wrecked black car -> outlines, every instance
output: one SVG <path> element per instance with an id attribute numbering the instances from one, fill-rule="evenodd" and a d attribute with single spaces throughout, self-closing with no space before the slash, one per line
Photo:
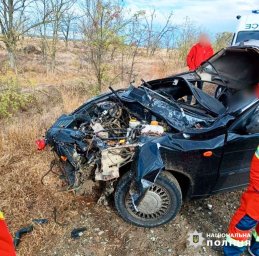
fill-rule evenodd
<path id="1" fill-rule="evenodd" d="M 139 87 L 131 85 L 126 89 L 116 90 L 96 97 L 88 101 L 69 115 L 62 115 L 47 132 L 44 141 L 37 142 L 40 150 L 47 144 L 52 148 L 64 166 L 63 171 L 69 188 L 80 194 L 84 194 L 88 180 L 105 184 L 103 188 L 105 197 L 113 194 L 116 208 L 123 219 L 133 224 L 144 227 L 153 227 L 164 224 L 174 218 L 180 210 L 183 199 L 198 198 L 208 196 L 215 193 L 232 190 L 246 186 L 248 182 L 250 161 L 259 142 L 259 102 L 254 90 L 259 81 L 259 48 L 250 46 L 224 48 L 199 67 L 196 71 L 184 73 L 165 78 L 142 83 Z M 210 94 L 194 86 L 195 81 L 203 80 L 211 89 L 215 84 L 215 89 Z M 192 95 L 192 102 L 187 104 L 187 95 Z"/>

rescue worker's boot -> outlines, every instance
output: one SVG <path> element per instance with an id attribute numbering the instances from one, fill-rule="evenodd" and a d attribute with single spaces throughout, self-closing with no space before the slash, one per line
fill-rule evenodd
<path id="1" fill-rule="evenodd" d="M 224 247 L 224 255 L 227 256 L 240 256 L 245 252 L 247 248 L 250 244 L 250 237 L 251 232 L 256 226 L 258 222 L 259 221 L 255 220 L 246 214 L 244 210 L 244 204 L 241 204 L 241 207 L 238 209 L 233 217 L 231 222 L 229 228 L 228 234 L 226 238 L 226 244 Z M 259 254 L 254 254 L 258 256 Z M 253 252 L 253 248 L 251 248 L 252 250 Z"/>
<path id="2" fill-rule="evenodd" d="M 251 244 L 249 248 L 248 249 L 249 253 L 253 256 L 255 256 L 259 255 L 259 224 L 257 224 L 257 226 L 255 230 L 253 231 L 252 236 Z"/>

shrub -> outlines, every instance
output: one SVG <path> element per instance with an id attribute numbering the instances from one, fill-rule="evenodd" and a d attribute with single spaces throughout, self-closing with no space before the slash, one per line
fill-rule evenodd
<path id="1" fill-rule="evenodd" d="M 16 78 L 5 76 L 7 77 L 0 77 L 0 118 L 4 118 L 12 116 L 12 114 L 19 110 L 23 110 L 32 99 L 30 95 L 22 93 L 17 79 Z"/>
<path id="2" fill-rule="evenodd" d="M 233 33 L 229 32 L 224 32 L 220 33 L 217 33 L 216 35 L 216 39 L 214 45 L 215 52 L 216 51 L 218 51 L 226 47 L 231 45 L 232 40 L 233 36 Z"/>

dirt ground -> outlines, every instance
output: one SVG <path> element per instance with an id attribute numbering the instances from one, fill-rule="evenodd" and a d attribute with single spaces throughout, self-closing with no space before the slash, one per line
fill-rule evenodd
<path id="1" fill-rule="evenodd" d="M 191 232 L 195 231 L 202 232 L 204 237 L 209 233 L 223 233 L 227 231 L 227 227 L 231 217 L 238 205 L 241 192 L 231 192 L 196 201 L 185 202 L 176 219 L 161 227 L 152 229 L 137 228 L 124 222 L 117 214 L 112 202 L 107 206 L 98 206 L 94 195 L 83 197 L 74 196 L 72 192 L 64 191 L 59 177 L 52 173 L 45 177 L 42 184 L 41 180 L 44 174 L 48 171 L 53 155 L 49 150 L 38 152 L 35 145 L 36 138 L 41 137 L 58 116 L 71 111 L 82 104 L 86 99 L 93 96 L 89 82 L 89 76 L 86 71 L 77 69 L 78 55 L 73 52 L 64 52 L 58 56 L 60 62 L 56 74 L 46 76 L 37 56 L 23 56 L 20 61 L 23 67 L 21 78 L 27 90 L 31 90 L 37 95 L 38 103 L 23 112 L 15 114 L 12 118 L 0 120 L 0 174 L 0 207 L 5 213 L 7 222 L 13 235 L 20 228 L 30 225 L 33 219 L 40 218 L 47 218 L 49 223 L 41 225 L 34 223 L 34 229 L 31 233 L 24 236 L 17 250 L 17 256 L 54 256 L 72 256 L 103 255 L 108 256 L 163 255 L 222 255 L 216 249 L 206 246 L 206 240 L 203 245 L 196 248 L 190 245 L 187 240 Z M 164 55 L 150 59 L 140 59 L 137 66 L 139 76 L 147 80 L 171 74 L 180 71 L 168 60 L 159 61 Z M 83 228 L 87 229 L 78 240 L 71 239 L 71 231 L 75 228 Z M 0 60 L 6 59 L 5 53 L 0 53 Z M 28 80 L 33 86 L 28 86 Z"/>
<path id="2" fill-rule="evenodd" d="M 91 205 L 81 210 L 81 212 L 71 220 L 70 228 L 86 226 L 87 230 L 79 240 L 71 240 L 69 231 L 64 233 L 61 237 L 55 239 L 57 242 L 54 247 L 43 246 L 37 255 L 83 255 L 128 255 L 132 256 L 139 255 L 198 255 L 221 255 L 221 253 L 216 251 L 205 245 L 197 248 L 191 247 L 187 241 L 189 233 L 195 230 L 205 233 L 220 233 L 225 232 L 230 216 L 233 211 L 234 205 L 226 202 L 228 198 L 232 198 L 237 202 L 239 197 L 238 193 L 230 193 L 223 196 L 216 196 L 209 199 L 186 203 L 180 213 L 174 221 L 160 228 L 150 229 L 137 228 L 123 222 L 114 211 L 114 207 L 103 207 Z M 207 203 L 214 205 L 212 210 L 208 210 Z"/>

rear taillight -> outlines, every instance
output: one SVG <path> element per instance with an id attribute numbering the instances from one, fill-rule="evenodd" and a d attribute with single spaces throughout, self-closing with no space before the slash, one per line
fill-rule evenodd
<path id="1" fill-rule="evenodd" d="M 40 139 L 36 140 L 36 143 L 38 150 L 42 150 L 46 147 L 46 143 L 45 139 Z"/>

